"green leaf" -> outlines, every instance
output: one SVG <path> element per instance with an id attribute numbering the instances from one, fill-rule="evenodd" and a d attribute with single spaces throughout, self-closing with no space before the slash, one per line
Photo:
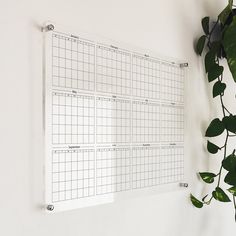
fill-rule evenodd
<path id="1" fill-rule="evenodd" d="M 205 43 L 206 39 L 206 36 L 204 35 L 200 37 L 197 43 L 196 50 L 197 54 L 201 55 L 204 48 Z"/>
<path id="2" fill-rule="evenodd" d="M 230 185 L 235 186 L 236 186 L 236 172 L 235 171 L 233 172 L 228 172 L 224 179 L 224 182 Z"/>
<path id="3" fill-rule="evenodd" d="M 228 189 L 227 190 L 234 196 L 236 196 L 236 187 L 234 187 L 236 186 L 232 187 Z"/>
<path id="4" fill-rule="evenodd" d="M 222 121 L 224 124 L 225 128 L 229 131 L 233 133 L 236 133 L 236 116 L 234 115 L 228 115 L 230 116 L 225 116 L 222 120 Z"/>
<path id="5" fill-rule="evenodd" d="M 209 17 L 204 17 L 202 20 L 202 27 L 205 34 L 208 35 L 209 33 Z"/>
<path id="6" fill-rule="evenodd" d="M 233 154 L 230 155 L 223 160 L 222 163 L 224 169 L 230 172 L 236 172 L 236 156 Z"/>
<path id="7" fill-rule="evenodd" d="M 209 184 L 213 183 L 214 181 L 214 177 L 215 177 L 217 176 L 213 173 L 207 172 L 200 172 L 199 174 L 203 181 Z"/>
<path id="8" fill-rule="evenodd" d="M 205 68 L 206 72 L 209 72 L 210 68 L 216 64 L 215 61 L 215 51 L 212 51 L 212 50 L 208 52 L 205 57 Z"/>
<path id="9" fill-rule="evenodd" d="M 221 121 L 217 118 L 213 120 L 212 120 L 206 131 L 206 132 L 205 136 L 208 137 L 214 137 L 219 135 L 223 133 L 225 128 L 223 122 Z"/>
<path id="10" fill-rule="evenodd" d="M 234 16 L 233 19 L 232 23 L 229 26 L 225 31 L 223 40 L 223 44 L 226 55 L 228 65 L 233 77 L 233 78 L 236 83 L 236 16 Z"/>
<path id="11" fill-rule="evenodd" d="M 211 82 L 220 76 L 223 72 L 224 68 L 223 66 L 219 66 L 219 65 L 215 63 L 215 64 L 210 67 L 212 68 L 209 68 L 208 75 L 208 81 Z"/>
<path id="12" fill-rule="evenodd" d="M 213 97 L 215 98 L 217 96 L 222 94 L 226 88 L 226 84 L 221 82 L 222 81 L 218 81 L 214 84 L 213 89 Z"/>
<path id="13" fill-rule="evenodd" d="M 203 203 L 196 198 L 191 194 L 190 195 L 190 199 L 193 205 L 198 208 L 202 208 L 203 207 Z"/>
<path id="14" fill-rule="evenodd" d="M 212 154 L 216 154 L 220 148 L 216 145 L 212 143 L 209 141 L 207 141 L 207 148 L 208 152 Z"/>
<path id="15" fill-rule="evenodd" d="M 228 196 L 226 194 L 220 187 L 216 187 L 215 189 L 216 190 L 212 192 L 213 197 L 217 200 L 223 202 L 230 202 L 230 200 Z"/>
<path id="16" fill-rule="evenodd" d="M 228 4 L 222 12 L 220 13 L 219 18 L 222 24 L 225 24 L 226 21 L 232 11 L 233 1 L 234 0 L 229 0 L 229 3 Z"/>

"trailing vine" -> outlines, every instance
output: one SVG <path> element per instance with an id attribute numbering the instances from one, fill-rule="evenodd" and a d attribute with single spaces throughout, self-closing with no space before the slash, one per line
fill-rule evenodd
<path id="1" fill-rule="evenodd" d="M 236 117 L 226 106 L 224 102 L 224 93 L 226 89 L 226 82 L 224 76 L 224 68 L 221 64 L 222 60 L 226 59 L 234 81 L 236 82 L 236 9 L 234 9 L 233 0 L 229 0 L 228 4 L 224 10 L 219 15 L 216 21 L 212 27 L 210 27 L 210 18 L 206 17 L 202 19 L 202 26 L 204 33 L 199 39 L 196 46 L 196 52 L 200 55 L 202 55 L 204 50 L 205 62 L 205 68 L 209 84 L 214 81 L 212 94 L 214 98 L 219 99 L 222 111 L 222 117 L 213 119 L 210 123 L 206 131 L 205 136 L 209 138 L 225 135 L 225 139 L 223 146 L 219 146 L 208 140 L 207 143 L 207 149 L 209 153 L 214 154 L 221 152 L 222 154 L 222 161 L 219 167 L 218 173 L 206 172 L 200 172 L 199 176 L 205 183 L 210 184 L 216 183 L 216 184 L 212 193 L 206 195 L 200 200 L 195 197 L 191 194 L 190 198 L 193 205 L 198 208 L 201 208 L 205 205 L 209 205 L 214 200 L 222 202 L 232 202 L 235 210 L 235 222 L 236 220 L 236 158 L 235 149 L 229 150 L 228 144 L 229 140 L 236 137 Z M 222 186 L 222 180 L 224 174 L 224 183 L 230 186 L 225 189 Z"/>

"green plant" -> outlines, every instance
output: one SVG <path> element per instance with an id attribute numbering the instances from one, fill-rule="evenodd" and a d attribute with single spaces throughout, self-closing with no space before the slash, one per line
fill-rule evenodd
<path id="1" fill-rule="evenodd" d="M 220 13 L 217 20 L 211 28 L 210 25 L 210 18 L 206 17 L 202 19 L 202 26 L 204 33 L 199 39 L 196 46 L 196 52 L 201 56 L 205 48 L 206 51 L 205 58 L 205 68 L 208 80 L 210 83 L 214 81 L 213 89 L 212 93 L 214 98 L 219 100 L 222 110 L 223 116 L 220 118 L 216 118 L 211 121 L 206 131 L 205 136 L 209 138 L 221 135 L 225 135 L 225 140 L 223 146 L 217 145 L 208 140 L 207 143 L 207 148 L 208 152 L 214 155 L 218 152 L 222 152 L 222 161 L 219 167 L 218 173 L 204 172 L 199 173 L 201 179 L 207 184 L 212 184 L 216 182 L 216 184 L 212 193 L 206 195 L 200 200 L 196 198 L 191 194 L 190 198 L 193 205 L 198 208 L 201 208 L 205 205 L 209 205 L 212 201 L 214 199 L 221 202 L 232 202 L 235 209 L 235 222 L 236 220 L 236 157 L 235 150 L 229 150 L 228 143 L 230 138 L 236 137 L 236 115 L 232 114 L 225 105 L 223 97 L 226 90 L 226 82 L 224 76 L 223 77 L 224 67 L 219 63 L 226 59 L 226 60 L 234 81 L 236 82 L 236 9 L 233 9 L 233 1 L 229 0 L 227 7 Z M 222 180 L 224 174 L 224 185 L 227 188 L 222 187 Z"/>

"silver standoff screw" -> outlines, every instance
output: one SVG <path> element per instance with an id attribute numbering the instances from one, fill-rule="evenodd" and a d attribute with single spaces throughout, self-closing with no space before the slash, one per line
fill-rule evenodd
<path id="1" fill-rule="evenodd" d="M 52 205 L 47 205 L 47 210 L 49 211 L 53 211 L 54 210 L 54 206 Z"/>
<path id="2" fill-rule="evenodd" d="M 186 67 L 188 67 L 188 63 L 181 63 L 180 66 L 181 68 Z"/>
<path id="3" fill-rule="evenodd" d="M 50 24 L 46 26 L 46 31 L 53 31 L 55 27 L 54 26 L 53 24 Z"/>
<path id="4" fill-rule="evenodd" d="M 188 187 L 188 183 L 180 183 L 179 185 L 180 187 L 184 187 L 187 188 Z"/>

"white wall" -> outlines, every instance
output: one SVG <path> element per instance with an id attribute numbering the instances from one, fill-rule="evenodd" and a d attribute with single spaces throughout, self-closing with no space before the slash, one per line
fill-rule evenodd
<path id="1" fill-rule="evenodd" d="M 206 209 L 200 210 L 193 208 L 189 202 L 188 197 L 190 190 L 198 196 L 203 190 L 203 185 L 197 179 L 195 173 L 200 170 L 207 170 L 209 165 L 214 165 L 208 159 L 205 149 L 202 136 L 209 120 L 215 116 L 209 110 L 214 105 L 210 95 L 210 91 L 203 74 L 201 59 L 194 54 L 193 47 L 193 41 L 201 33 L 200 20 L 203 16 L 208 15 L 214 16 L 227 1 L 213 0 L 119 0 L 37 0 L 2 0 L 0 8 L 0 23 L 1 29 L 0 44 L 1 80 L 0 107 L 1 111 L 0 122 L 1 163 L 0 168 L 0 235 L 13 236 L 79 236 L 142 236 L 146 235 L 175 236 L 226 236 L 231 235 L 236 226 L 233 219 L 233 208 L 228 204 L 221 204 L 215 203 Z M 115 203 L 54 214 L 47 214 L 40 209 L 43 202 L 43 144 L 42 121 L 42 34 L 40 30 L 40 25 L 48 19 L 59 24 L 96 34 L 142 48 L 153 50 L 161 55 L 174 57 L 187 60 L 190 64 L 189 76 L 187 84 L 188 102 L 188 121 L 189 127 L 187 135 L 188 154 L 187 159 L 188 180 L 191 187 L 186 191 L 173 192 L 114 202 Z"/>

